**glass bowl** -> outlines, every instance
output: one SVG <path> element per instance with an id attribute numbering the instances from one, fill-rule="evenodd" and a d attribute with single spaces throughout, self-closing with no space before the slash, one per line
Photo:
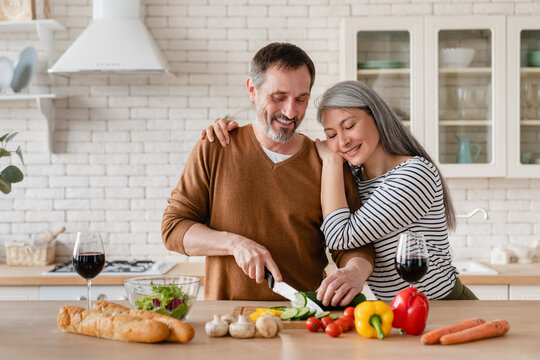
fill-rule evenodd
<path id="1" fill-rule="evenodd" d="M 180 320 L 186 320 L 193 306 L 196 301 L 200 285 L 200 278 L 189 276 L 147 276 L 127 279 L 124 284 L 130 304 L 136 309 L 147 310 L 174 317 Z"/>
<path id="2" fill-rule="evenodd" d="M 468 67 L 472 63 L 475 53 L 475 49 L 471 48 L 444 48 L 440 50 L 440 66 L 444 68 L 457 67 L 457 68 L 464 67 Z"/>

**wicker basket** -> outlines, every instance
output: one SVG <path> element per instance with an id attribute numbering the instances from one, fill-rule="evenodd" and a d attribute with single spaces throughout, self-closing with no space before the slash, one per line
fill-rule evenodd
<path id="1" fill-rule="evenodd" d="M 6 252 L 6 261 L 8 265 L 38 266 L 48 265 L 54 263 L 55 259 L 55 253 L 56 241 L 52 241 L 47 244 L 41 245 L 35 245 L 24 242 L 5 242 Z"/>

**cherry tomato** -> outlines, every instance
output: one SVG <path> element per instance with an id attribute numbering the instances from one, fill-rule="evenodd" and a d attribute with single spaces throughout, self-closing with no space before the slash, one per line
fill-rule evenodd
<path id="1" fill-rule="evenodd" d="M 321 325 L 323 330 L 326 330 L 327 325 L 334 322 L 334 321 L 331 317 L 327 316 L 321 319 Z"/>
<path id="2" fill-rule="evenodd" d="M 344 317 L 349 316 L 353 318 L 354 318 L 354 310 L 355 308 L 351 306 L 349 307 L 347 307 L 344 311 Z"/>
<path id="3" fill-rule="evenodd" d="M 335 321 L 336 324 L 338 324 L 344 333 L 349 331 L 351 328 L 352 323 L 348 321 L 348 320 L 344 318 L 340 318 Z"/>
<path id="4" fill-rule="evenodd" d="M 348 321 L 352 324 L 354 324 L 354 316 L 350 316 L 346 315 L 348 316 L 344 316 L 341 318 Z"/>
<path id="5" fill-rule="evenodd" d="M 307 319 L 306 323 L 306 327 L 309 331 L 313 332 L 317 332 L 320 328 L 321 326 L 321 321 L 318 319 L 314 317 L 311 317 Z"/>
<path id="6" fill-rule="evenodd" d="M 330 336 L 334 337 L 338 337 L 340 336 L 342 332 L 341 328 L 337 323 L 333 322 L 334 323 L 329 323 L 326 327 L 325 332 Z"/>

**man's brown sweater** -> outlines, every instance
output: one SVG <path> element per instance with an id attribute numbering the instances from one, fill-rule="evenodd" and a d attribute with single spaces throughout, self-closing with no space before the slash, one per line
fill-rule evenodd
<path id="1" fill-rule="evenodd" d="M 305 136 L 301 150 L 285 161 L 274 163 L 267 156 L 257 140 L 250 124 L 231 133 L 231 142 L 225 149 L 217 142 L 199 141 L 193 149 L 177 186 L 172 192 L 162 220 L 162 236 L 165 246 L 169 249 L 184 254 L 183 239 L 185 233 L 195 223 L 205 224 L 212 229 L 240 234 L 259 243 L 268 249 L 279 268 L 284 281 L 299 290 L 313 291 L 320 285 L 327 262 L 324 237 L 320 229 L 322 218 L 320 198 L 322 165 L 313 142 Z M 205 299 L 282 300 L 280 296 L 272 292 L 265 282 L 258 284 L 247 276 L 237 264 L 233 256 L 207 256 L 205 267 Z M 373 263 L 373 253 L 371 247 L 345 252 L 334 252 L 333 257 L 339 267 L 344 265 L 351 257 L 358 256 L 364 257 Z M 346 175 L 347 198 L 354 211 L 359 207 L 360 201 L 348 168 Z"/>

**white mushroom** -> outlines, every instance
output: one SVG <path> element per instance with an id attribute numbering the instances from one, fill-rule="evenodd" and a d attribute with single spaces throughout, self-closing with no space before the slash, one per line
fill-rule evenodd
<path id="1" fill-rule="evenodd" d="M 234 314 L 230 313 L 224 315 L 223 316 L 222 314 L 221 319 L 225 321 L 229 324 L 230 324 L 236 321 L 236 316 Z"/>
<path id="2" fill-rule="evenodd" d="M 239 338 L 251 338 L 255 336 L 256 329 L 255 328 L 255 324 L 250 320 L 243 315 L 239 315 L 237 322 L 230 324 L 229 328 L 229 332 L 232 337 Z"/>
<path id="3" fill-rule="evenodd" d="M 272 320 L 274 320 L 278 328 L 278 334 L 283 328 L 283 322 L 279 316 L 271 315 L 270 316 Z"/>
<path id="4" fill-rule="evenodd" d="M 227 335 L 227 334 L 229 330 L 229 324 L 225 321 L 223 321 L 219 315 L 214 315 L 214 316 L 213 320 L 206 323 L 205 326 L 205 330 L 208 336 L 213 337 L 221 337 Z"/>
<path id="5" fill-rule="evenodd" d="M 272 320 L 273 315 L 268 315 L 270 316 L 263 316 L 258 318 L 255 324 L 257 332 L 262 336 L 266 338 L 270 338 L 276 336 L 277 332 L 278 334 L 279 328 L 277 323 L 273 318 Z"/>

